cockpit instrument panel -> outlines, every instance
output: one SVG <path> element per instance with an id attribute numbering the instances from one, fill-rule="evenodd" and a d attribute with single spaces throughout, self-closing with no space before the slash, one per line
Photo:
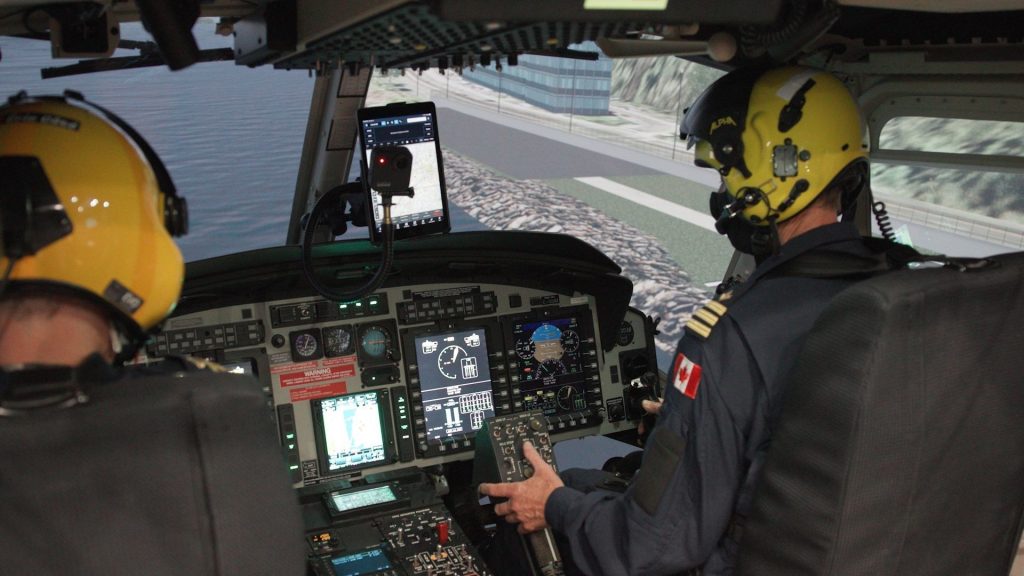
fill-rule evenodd
<path id="1" fill-rule="evenodd" d="M 576 240 L 554 235 L 513 234 L 509 237 L 479 234 L 417 240 L 416 251 L 396 255 L 396 274 L 381 288 L 353 302 L 332 302 L 314 294 L 299 280 L 291 249 L 269 249 L 258 257 L 280 260 L 253 268 L 254 256 L 204 262 L 186 283 L 182 305 L 148 347 L 141 362 L 180 352 L 205 357 L 258 378 L 272 403 L 287 464 L 295 485 L 337 484 L 414 467 L 424 468 L 473 458 L 475 433 L 489 417 L 540 409 L 546 415 L 552 440 L 630 431 L 637 426 L 624 402 L 624 387 L 657 365 L 653 345 L 653 321 L 627 304 L 632 287 L 604 256 Z"/>

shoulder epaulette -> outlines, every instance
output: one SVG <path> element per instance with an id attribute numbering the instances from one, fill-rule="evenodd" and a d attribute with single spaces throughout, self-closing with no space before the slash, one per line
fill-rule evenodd
<path id="1" fill-rule="evenodd" d="M 727 311 L 727 307 L 720 302 L 715 300 L 710 300 L 701 308 L 695 311 L 685 326 L 688 331 L 703 341 L 709 337 L 714 327 L 720 319 Z"/>

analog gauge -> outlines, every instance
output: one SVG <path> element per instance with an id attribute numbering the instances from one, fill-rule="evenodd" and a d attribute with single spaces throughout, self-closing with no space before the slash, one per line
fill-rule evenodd
<path id="1" fill-rule="evenodd" d="M 532 339 L 528 340 L 517 340 L 515 347 L 517 355 L 524 360 L 528 360 L 534 356 L 535 350 L 535 345 Z"/>
<path id="2" fill-rule="evenodd" d="M 291 332 L 290 336 L 292 351 L 292 359 L 296 362 L 317 359 L 322 356 L 318 335 L 312 331 Z"/>
<path id="3" fill-rule="evenodd" d="M 325 343 L 325 355 L 328 357 L 334 357 L 346 355 L 353 353 L 353 343 L 352 330 L 350 326 L 334 326 L 336 327 L 325 328 L 323 331 Z"/>
<path id="4" fill-rule="evenodd" d="M 387 356 L 391 346 L 391 339 L 387 330 L 380 326 L 372 325 L 362 329 L 361 333 L 360 346 L 366 357 L 364 360 L 380 360 Z"/>
<path id="5" fill-rule="evenodd" d="M 620 325 L 615 342 L 620 346 L 627 346 L 633 342 L 635 335 L 634 329 L 631 323 L 624 320 Z"/>
<path id="6" fill-rule="evenodd" d="M 567 352 L 574 352 L 578 350 L 580 341 L 579 336 L 574 330 L 564 330 L 561 335 L 561 341 L 563 349 Z"/>
<path id="7" fill-rule="evenodd" d="M 561 361 L 555 360 L 545 360 L 539 364 L 538 369 L 539 372 L 542 377 L 551 377 L 560 375 L 565 373 L 565 366 Z"/>
<path id="8" fill-rule="evenodd" d="M 564 386 L 558 390 L 556 400 L 559 407 L 564 410 L 570 410 L 574 409 L 576 403 L 575 399 L 578 393 L 576 389 L 572 386 Z"/>
<path id="9" fill-rule="evenodd" d="M 468 355 L 462 347 L 457 345 L 449 345 L 442 349 L 438 356 L 437 362 L 440 373 L 445 377 L 449 379 L 455 379 L 459 377 L 461 363 Z"/>

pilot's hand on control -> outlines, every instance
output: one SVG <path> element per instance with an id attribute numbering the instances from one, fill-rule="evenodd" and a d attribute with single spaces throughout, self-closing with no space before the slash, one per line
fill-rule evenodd
<path id="1" fill-rule="evenodd" d="M 647 414 L 643 417 L 638 425 L 637 430 L 638 435 L 642 437 L 648 432 L 647 427 L 648 427 L 647 422 L 650 421 L 653 427 L 654 416 L 658 415 L 663 404 L 663 398 L 656 401 L 645 399 L 642 402 L 642 407 Z"/>
<path id="2" fill-rule="evenodd" d="M 564 485 L 557 473 L 541 456 L 530 442 L 524 442 L 523 447 L 524 455 L 534 470 L 533 475 L 525 481 L 499 484 L 487 483 L 480 484 L 480 493 L 491 497 L 507 498 L 507 501 L 495 505 L 495 513 L 504 517 L 509 523 L 519 523 L 517 530 L 524 535 L 548 527 L 544 515 L 547 500 L 555 489 Z"/>

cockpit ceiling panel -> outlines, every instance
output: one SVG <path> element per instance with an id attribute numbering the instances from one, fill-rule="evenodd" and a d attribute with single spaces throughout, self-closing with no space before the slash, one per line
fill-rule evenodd
<path id="1" fill-rule="evenodd" d="M 624 36 L 628 33 L 649 30 L 664 21 L 652 12 L 649 21 L 561 21 L 551 20 L 531 22 L 487 21 L 445 21 L 422 2 L 404 5 L 309 43 L 304 51 L 276 63 L 277 68 L 312 68 L 324 62 L 358 62 L 369 64 L 372 56 L 374 65 L 389 68 L 417 67 L 421 64 L 428 67 L 447 64 L 446 57 L 463 58 L 464 65 L 470 65 L 470 58 L 479 63 L 481 57 L 504 57 L 511 53 L 545 53 L 565 55 L 563 51 L 573 44 L 606 36 Z"/>
<path id="2" fill-rule="evenodd" d="M 438 14 L 447 21 L 484 21 L 529 22 L 543 21 L 600 22 L 620 20 L 631 21 L 652 19 L 663 24 L 772 24 L 783 13 L 786 2 L 791 0 L 735 0 L 711 2 L 704 0 L 647 0 L 640 2 L 633 0 L 577 0 L 573 1 L 543 0 L 517 0 L 513 2 L 496 2 L 492 0 L 434 0 Z"/>
<path id="3" fill-rule="evenodd" d="M 1021 0 L 838 0 L 839 5 L 896 10 L 907 10 L 944 13 L 988 12 L 1021 10 L 1023 6 Z"/>
<path id="4" fill-rule="evenodd" d="M 1000 12 L 942 13 L 851 7 L 844 7 L 839 20 L 830 28 L 829 34 L 859 40 L 866 46 L 883 46 L 909 48 L 919 46 L 933 47 L 963 45 L 976 47 L 982 44 L 994 44 L 1007 47 L 1024 43 L 1024 2 L 1016 11 Z"/>

